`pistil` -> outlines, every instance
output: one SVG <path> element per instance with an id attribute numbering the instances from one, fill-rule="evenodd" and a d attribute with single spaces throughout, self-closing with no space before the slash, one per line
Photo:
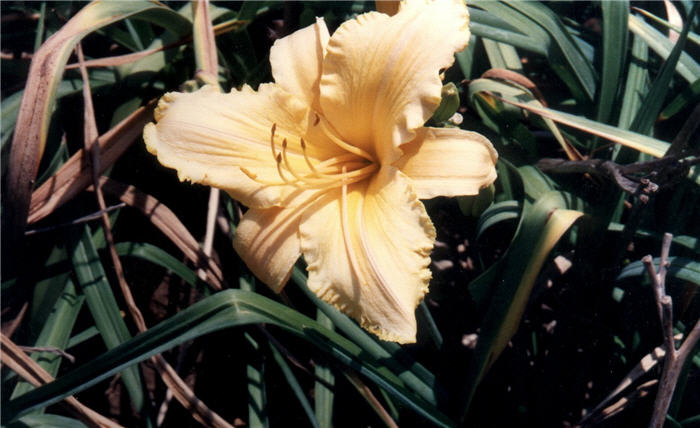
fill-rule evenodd
<path id="1" fill-rule="evenodd" d="M 276 123 L 271 126 L 270 144 L 271 154 L 275 160 L 277 171 L 281 181 L 273 181 L 261 179 L 258 175 L 243 167 L 240 167 L 241 171 L 253 180 L 261 184 L 270 186 L 289 185 L 300 188 L 326 190 L 358 182 L 368 177 L 378 169 L 378 165 L 372 161 L 371 156 L 360 149 L 343 142 L 333 135 L 328 137 L 332 139 L 336 138 L 335 144 L 344 149 L 349 148 L 353 151 L 322 160 L 314 165 L 307 152 L 307 144 L 302 137 L 300 143 L 302 154 L 309 171 L 303 173 L 298 171 L 298 167 L 293 166 L 288 153 L 288 143 L 286 137 L 282 141 L 282 150 L 278 153 L 276 139 Z M 293 179 L 286 177 L 287 172 Z"/>

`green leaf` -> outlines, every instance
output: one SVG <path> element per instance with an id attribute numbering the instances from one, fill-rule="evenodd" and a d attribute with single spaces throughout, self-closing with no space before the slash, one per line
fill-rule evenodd
<path id="1" fill-rule="evenodd" d="M 551 39 L 559 49 L 556 51 L 550 48 L 549 53 L 549 59 L 555 66 L 555 61 L 560 53 L 563 57 L 568 67 L 567 71 L 573 74 L 586 93 L 589 99 L 593 100 L 596 90 L 596 79 L 595 72 L 591 63 L 583 54 L 575 40 L 554 12 L 542 3 L 534 2 L 508 1 L 507 4 L 530 18 L 539 25 L 551 35 Z"/>
<path id="2" fill-rule="evenodd" d="M 603 51 L 601 81 L 598 91 L 597 120 L 603 122 L 609 123 L 610 117 L 620 85 L 626 59 L 627 47 L 627 25 L 629 10 L 629 1 L 609 0 L 601 1 L 603 24 Z"/>
<path id="3" fill-rule="evenodd" d="M 629 129 L 635 116 L 641 107 L 643 98 L 648 91 L 649 80 L 648 73 L 648 47 L 640 37 L 636 35 L 633 38 L 631 50 L 631 58 L 629 65 L 620 114 L 618 122 L 619 127 L 625 129 Z"/>
<path id="4" fill-rule="evenodd" d="M 691 259 L 679 257 L 669 257 L 668 259 L 670 264 L 668 270 L 667 277 L 690 282 L 700 287 L 700 263 Z M 646 269 L 644 265 L 641 261 L 635 261 L 626 266 L 620 273 L 616 279 L 619 280 L 646 275 Z M 660 264 L 660 258 L 654 258 L 653 261 L 655 267 L 658 271 Z"/>
<path id="5" fill-rule="evenodd" d="M 646 96 L 630 128 L 632 130 L 644 134 L 650 133 L 662 109 L 673 75 L 686 43 L 688 33 L 690 26 L 688 21 L 686 24 L 671 52 L 661 68 L 659 73 Z M 695 76 L 690 82 L 692 82 L 700 78 L 700 67 L 697 68 Z M 690 16 L 697 11 L 700 3 L 696 3 Z"/>
<path id="6" fill-rule="evenodd" d="M 70 234 L 69 243 L 71 256 L 77 281 L 86 299 L 87 305 L 103 340 L 108 349 L 112 349 L 128 340 L 131 336 L 122 317 L 116 301 L 94 245 L 87 224 L 83 227 L 71 229 L 74 233 Z M 141 381 L 137 367 L 129 367 L 124 370 L 121 375 L 134 407 L 139 412 L 144 406 L 144 396 Z M 82 233 L 77 231 L 82 229 Z"/>
<path id="7" fill-rule="evenodd" d="M 23 417 L 17 421 L 8 425 L 7 428 L 87 428 L 87 426 L 77 419 L 70 418 L 63 416 L 51 414 L 44 414 L 38 415 L 28 415 Z"/>
<path id="8" fill-rule="evenodd" d="M 571 35 L 554 13 L 544 5 L 532 2 L 496 2 L 480 0 L 475 0 L 470 3 L 479 7 L 502 19 L 518 31 L 530 37 L 543 47 L 553 70 L 559 75 L 577 99 L 590 101 L 594 99 L 596 83 L 594 71 L 590 62 L 583 54 Z"/>
<path id="9" fill-rule="evenodd" d="M 469 366 L 468 377 L 465 386 L 466 399 L 463 411 L 463 420 L 466 415 L 477 387 L 482 377 L 502 351 L 517 329 L 538 274 L 552 249 L 568 229 L 584 213 L 567 209 L 571 204 L 571 199 L 562 193 L 553 191 L 544 195 L 529 209 L 525 209 L 516 235 L 502 259 L 473 281 L 469 286 L 470 292 L 485 295 L 492 294 L 480 331 L 474 355 Z M 483 292 L 486 287 L 493 289 L 493 293 Z"/>
<path id="10" fill-rule="evenodd" d="M 484 232 L 493 226 L 505 221 L 506 222 L 516 219 L 520 216 L 521 210 L 521 205 L 518 201 L 512 200 L 508 200 L 495 203 L 484 212 L 479 219 L 476 229 L 476 239 L 478 240 Z"/>
<path id="11" fill-rule="evenodd" d="M 699 78 L 675 97 L 664 109 L 661 113 L 659 117 L 660 120 L 666 120 L 672 117 L 688 105 L 697 104 L 700 100 L 700 78 Z"/>
<path id="12" fill-rule="evenodd" d="M 248 400 L 248 422 L 250 426 L 256 428 L 269 427 L 267 396 L 265 381 L 265 362 L 261 353 L 260 347 L 256 340 L 251 337 L 248 333 L 244 333 L 245 337 L 256 351 L 255 356 L 247 361 L 246 367 Z"/>
<path id="13" fill-rule="evenodd" d="M 315 428 L 319 428 L 319 425 L 314 414 L 314 412 L 303 390 L 287 362 L 278 349 L 270 341 L 270 348 L 274 359 L 280 368 L 288 384 L 292 390 L 308 419 L 311 426 Z"/>
<path id="14" fill-rule="evenodd" d="M 322 361 L 316 361 L 314 372 L 316 379 L 314 386 L 314 407 L 315 417 L 318 423 L 321 428 L 331 428 L 332 426 L 334 395 L 333 387 L 335 386 L 335 377 L 330 366 Z M 321 311 L 321 309 L 317 308 L 317 315 L 316 319 L 319 324 L 333 331 L 334 327 L 332 320 Z"/>
<path id="15" fill-rule="evenodd" d="M 640 36 L 649 46 L 654 51 L 665 60 L 669 58 L 677 43 L 671 42 L 668 38 L 638 17 L 631 15 L 629 17 L 629 29 L 635 34 Z M 683 52 L 674 65 L 674 68 L 689 84 L 700 78 L 700 65 L 687 54 Z"/>
<path id="16" fill-rule="evenodd" d="M 545 56 L 546 54 L 546 47 L 536 38 L 525 35 L 519 32 L 512 26 L 494 14 L 470 7 L 469 6 L 470 18 L 470 29 L 473 35 L 503 43 Z"/>
<path id="17" fill-rule="evenodd" d="M 403 382 L 423 399 L 432 404 L 437 404 L 435 377 L 419 364 L 396 344 L 389 345 L 385 342 L 384 346 L 378 342 L 352 320 L 332 306 L 318 298 L 306 285 L 307 278 L 305 273 L 295 267 L 290 278 L 296 283 L 313 303 L 327 316 L 332 320 L 333 324 L 372 357 L 383 361 L 387 368 L 395 372 Z M 385 346 L 392 346 L 392 350 L 388 351 Z"/>
<path id="18" fill-rule="evenodd" d="M 69 279 L 66 283 L 63 291 L 50 313 L 34 345 L 36 347 L 52 347 L 65 350 L 76 320 L 84 301 L 84 296 L 78 294 L 73 282 Z M 33 352 L 32 359 L 51 375 L 55 377 L 61 364 L 63 357 L 57 354 L 49 352 Z M 15 398 L 35 388 L 34 386 L 26 382 L 19 382 L 10 398 Z"/>
<path id="19" fill-rule="evenodd" d="M 151 244 L 146 243 L 128 242 L 124 242 L 114 245 L 118 255 L 123 256 L 137 257 L 150 262 L 167 269 L 177 275 L 187 283 L 192 286 L 202 285 L 202 282 L 198 279 L 197 274 L 183 263 L 165 251 Z"/>
<path id="20" fill-rule="evenodd" d="M 641 134 L 605 124 L 579 116 L 543 107 L 538 107 L 518 101 L 512 98 L 504 98 L 504 101 L 552 120 L 612 141 L 659 158 L 663 156 L 670 146 L 670 144 L 666 142 Z"/>
<path id="21" fill-rule="evenodd" d="M 385 389 L 404 405 L 438 426 L 455 426 L 439 410 L 409 389 L 394 373 L 387 368 L 384 360 L 374 358 L 357 345 L 296 311 L 252 292 L 230 289 L 208 297 L 113 349 L 52 382 L 7 403 L 1 416 L 4 423 L 36 408 L 44 407 L 59 401 L 69 395 L 73 395 L 130 366 L 182 343 L 208 333 L 231 327 L 262 322 L 278 326 L 308 341 L 325 354 L 348 366 Z"/>
<path id="22" fill-rule="evenodd" d="M 663 26 L 678 33 L 682 32 L 682 27 L 671 24 L 666 20 L 662 19 L 655 15 L 645 10 L 638 9 L 636 10 L 646 17 Z M 689 40 L 698 45 L 700 45 L 700 37 L 697 33 L 689 32 L 688 39 Z"/>

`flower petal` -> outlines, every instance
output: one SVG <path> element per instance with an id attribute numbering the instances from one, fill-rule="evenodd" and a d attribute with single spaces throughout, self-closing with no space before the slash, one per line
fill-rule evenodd
<path id="1" fill-rule="evenodd" d="M 270 147 L 271 127 L 276 124 L 276 139 L 280 145 L 284 138 L 290 141 L 290 152 L 299 153 L 299 138 L 305 135 L 310 120 L 310 110 L 306 104 L 274 84 L 261 85 L 257 92 L 246 85 L 239 91 L 224 94 L 212 87 L 205 87 L 194 93 L 169 93 L 162 97 L 155 115 L 158 124 L 148 124 L 144 129 L 144 138 L 147 148 L 164 166 L 176 169 L 180 179 L 221 188 L 247 206 L 259 208 L 282 205 L 286 197 L 296 189 L 292 186 L 284 185 L 277 170 L 277 164 Z M 303 157 L 295 153 L 292 161 L 297 165 L 305 165 Z M 241 168 L 256 176 L 258 182 L 250 178 Z M 274 181 L 281 185 L 269 185 Z"/>
<path id="2" fill-rule="evenodd" d="M 318 97 L 322 63 L 328 41 L 330 36 L 323 18 L 317 18 L 316 23 L 297 31 L 286 37 L 276 40 L 270 51 L 270 62 L 273 76 L 277 84 L 288 92 L 294 95 L 319 111 Z"/>
<path id="3" fill-rule="evenodd" d="M 320 103 L 324 114 L 346 141 L 376 155 L 384 166 L 393 162 L 400 156 L 399 145 L 415 138 L 415 130 L 423 125 L 440 103 L 441 82 L 439 76 L 440 69 L 450 66 L 454 60 L 454 53 L 464 48 L 469 40 L 469 16 L 463 0 L 433 2 L 410 2 L 402 6 L 400 11 L 392 17 L 376 12 L 366 13 L 342 24 L 330 39 L 323 65 Z"/>
<path id="4" fill-rule="evenodd" d="M 366 329 L 378 335 L 381 339 L 406 343 L 415 342 L 416 330 L 415 309 L 427 291 L 431 274 L 428 268 L 435 235 L 435 230 L 423 206 L 412 190 L 406 177 L 393 167 L 385 167 L 371 181 L 351 185 L 344 202 L 341 189 L 329 192 L 305 212 L 300 227 L 301 248 L 308 266 L 309 277 L 308 285 L 318 296 L 354 318 Z"/>
<path id="5" fill-rule="evenodd" d="M 292 208 L 273 207 L 266 209 L 249 209 L 241 219 L 236 230 L 233 246 L 251 271 L 263 282 L 276 292 L 281 290 L 289 278 L 294 264 L 301 254 L 298 232 L 301 214 L 299 210 Z"/>
<path id="6" fill-rule="evenodd" d="M 405 154 L 394 164 L 411 179 L 416 192 L 421 199 L 428 199 L 438 196 L 449 196 L 474 195 L 482 188 L 491 184 L 496 178 L 495 164 L 498 158 L 497 153 L 488 139 L 477 133 L 454 128 L 422 128 L 415 140 L 400 147 Z"/>

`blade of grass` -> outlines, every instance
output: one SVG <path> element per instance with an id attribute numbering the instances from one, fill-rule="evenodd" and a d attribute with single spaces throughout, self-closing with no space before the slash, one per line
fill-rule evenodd
<path id="1" fill-rule="evenodd" d="M 8 368 L 19 374 L 22 378 L 36 386 L 46 384 L 53 381 L 53 377 L 48 373 L 28 356 L 15 344 L 8 338 L 4 334 L 0 334 L 0 346 L 1 350 L 0 355 L 3 364 Z M 102 426 L 110 428 L 122 428 L 120 425 L 103 416 L 84 405 L 72 396 L 67 395 L 63 397 L 70 408 L 80 419 L 88 423 L 92 426 Z"/>
<path id="2" fill-rule="evenodd" d="M 517 97 L 533 107 L 546 107 L 546 103 L 539 90 L 532 81 L 517 73 L 506 70 L 492 69 L 483 74 L 482 78 L 472 81 L 469 86 L 469 95 L 473 103 L 485 107 L 489 112 L 501 117 L 505 115 L 499 113 L 504 109 L 487 94 L 497 92 L 504 96 Z M 571 143 L 565 139 L 555 123 L 549 117 L 543 117 L 544 124 L 551 132 L 570 160 L 580 160 L 584 158 Z M 516 122 L 515 126 L 506 122 L 503 127 L 507 130 L 518 126 L 523 127 L 519 122 L 511 119 Z M 478 104 L 474 102 L 475 98 L 484 102 Z M 513 139 L 516 135 L 508 135 Z"/>
<path id="3" fill-rule="evenodd" d="M 311 426 L 315 428 L 320 428 L 320 426 L 316 419 L 314 412 L 296 377 L 292 371 L 289 365 L 280 352 L 274 345 L 274 343 L 269 342 L 271 351 L 274 359 L 280 368 L 287 382 L 294 394 L 307 417 Z"/>
<path id="4" fill-rule="evenodd" d="M 590 61 L 586 59 L 576 43 L 558 18 L 545 6 L 538 3 L 524 2 L 495 2 L 476 0 L 471 3 L 492 13 L 507 22 L 518 30 L 533 38 L 544 47 L 547 56 L 555 71 L 562 79 L 569 88 L 576 99 L 589 101 L 593 100 L 596 84 L 594 72 Z"/>
<path id="5" fill-rule="evenodd" d="M 334 396 L 333 388 L 335 384 L 335 377 L 329 365 L 317 360 L 314 369 L 314 373 L 317 378 L 314 385 L 314 412 L 316 420 L 321 428 L 332 428 Z M 335 329 L 332 320 L 318 307 L 317 311 L 316 321 L 324 327 L 332 331 Z"/>
<path id="6" fill-rule="evenodd" d="M 265 428 L 269 426 L 266 386 L 265 383 L 265 363 L 261 353 L 260 347 L 256 340 L 251 337 L 247 332 L 243 334 L 256 352 L 255 357 L 247 359 L 246 368 L 247 381 L 248 403 L 248 423 L 251 428 Z"/>
<path id="7" fill-rule="evenodd" d="M 66 349 L 71 332 L 84 301 L 84 296 L 78 294 L 73 283 L 70 279 L 65 283 L 64 290 L 48 316 L 40 333 L 34 344 L 35 347 L 54 347 L 60 349 Z M 62 361 L 62 356 L 49 352 L 36 352 L 32 354 L 32 359 L 51 376 L 55 377 Z M 15 398 L 33 389 L 32 385 L 26 382 L 20 382 L 15 388 L 10 398 Z"/>
<path id="8" fill-rule="evenodd" d="M 682 32 L 682 25 L 676 25 L 672 24 L 665 20 L 655 15 L 648 11 L 636 7 L 632 7 L 633 10 L 640 13 L 646 17 L 663 26 L 678 33 Z M 700 46 L 700 35 L 690 31 L 687 39 Z"/>
<path id="9" fill-rule="evenodd" d="M 557 53 L 562 55 L 568 65 L 568 71 L 574 75 L 579 83 L 585 91 L 589 99 L 593 100 L 596 90 L 596 79 L 595 72 L 591 63 L 584 55 L 575 40 L 560 20 L 556 14 L 543 3 L 535 2 L 530 2 L 508 1 L 507 4 L 530 18 L 550 34 L 553 42 L 558 46 L 559 50 Z"/>
<path id="10" fill-rule="evenodd" d="M 601 2 L 603 25 L 603 47 L 602 70 L 600 84 L 598 92 L 597 114 L 596 119 L 601 122 L 610 123 L 610 117 L 617 95 L 626 62 L 626 56 L 628 45 L 627 36 L 628 32 L 627 25 L 629 10 L 629 1 L 616 1 L 608 0 Z"/>
<path id="11" fill-rule="evenodd" d="M 498 97 L 503 101 L 519 107 L 555 121 L 598 136 L 659 158 L 664 155 L 670 144 L 654 138 L 644 135 L 608 125 L 579 116 L 550 109 L 538 107 L 513 100 Z"/>
<path id="12" fill-rule="evenodd" d="M 470 15 L 470 31 L 476 36 L 486 38 L 545 56 L 546 54 L 546 48 L 537 38 L 522 34 L 515 28 L 500 18 L 495 14 L 469 7 Z"/>
<path id="13" fill-rule="evenodd" d="M 409 356 L 400 352 L 400 346 L 393 353 L 388 351 L 354 322 L 332 306 L 321 300 L 306 286 L 307 276 L 296 266 L 293 270 L 291 278 L 304 292 L 307 296 L 324 314 L 330 318 L 335 326 L 342 331 L 364 350 L 377 359 L 384 359 L 386 365 L 404 382 L 425 400 L 433 404 L 437 402 L 436 396 L 437 392 L 434 376 L 417 363 Z M 399 355 L 403 358 L 407 358 L 408 364 L 402 364 Z M 420 367 L 417 370 L 410 367 Z"/>
<path id="14" fill-rule="evenodd" d="M 516 235 L 509 247 L 497 274 L 488 271 L 481 275 L 493 279 L 492 285 L 496 287 L 485 315 L 474 354 L 469 367 L 469 374 L 466 384 L 462 421 L 466 417 L 470 404 L 480 380 L 502 351 L 517 329 L 531 291 L 540 270 L 555 245 L 564 234 L 583 213 L 567 209 L 569 203 L 565 195 L 559 192 L 549 192 L 524 213 Z M 470 285 L 470 289 L 481 281 L 478 277 Z"/>
<path id="15" fill-rule="evenodd" d="M 649 79 L 648 72 L 648 47 L 644 41 L 638 36 L 634 34 L 631 50 L 631 58 L 629 65 L 620 114 L 618 122 L 618 127 L 629 130 L 635 116 L 641 107 L 644 94 L 648 92 Z M 616 152 L 621 148 L 618 145 Z"/>
<path id="16" fill-rule="evenodd" d="M 665 36 L 636 16 L 629 15 L 629 29 L 635 34 L 641 37 L 649 46 L 653 50 L 662 58 L 667 60 L 676 45 Z M 675 65 L 674 70 L 680 74 L 689 84 L 700 78 L 700 65 L 686 53 L 682 52 Z"/>
<path id="17" fill-rule="evenodd" d="M 83 424 L 81 421 L 63 416 L 52 414 L 45 414 L 41 415 L 28 415 L 20 419 L 19 422 L 23 428 L 38 428 L 42 427 L 61 428 L 87 428 L 87 425 Z"/>
<path id="18" fill-rule="evenodd" d="M 700 78 L 694 82 L 687 88 L 677 95 L 664 109 L 659 116 L 659 120 L 666 120 L 672 117 L 679 112 L 683 110 L 686 106 L 696 104 L 700 101 Z"/>
<path id="19" fill-rule="evenodd" d="M 688 21 L 684 27 L 677 42 L 662 67 L 645 98 L 640 109 L 635 117 L 630 129 L 643 134 L 648 134 L 652 131 L 653 127 L 664 104 L 665 99 L 668 92 L 671 80 L 686 43 L 688 33 L 690 26 Z M 692 17 L 698 10 L 700 3 L 696 3 L 691 12 Z M 695 76 L 690 83 L 700 78 L 700 66 Z"/>
<path id="20" fill-rule="evenodd" d="M 667 276 L 694 284 L 700 288 L 700 262 L 690 259 L 679 257 L 668 257 L 669 264 Z M 619 280 L 635 277 L 640 277 L 646 274 L 645 268 L 641 261 L 636 261 L 627 265 L 620 273 L 616 279 Z M 654 258 L 653 261 L 655 268 L 659 268 L 660 258 Z"/>
<path id="21" fill-rule="evenodd" d="M 190 269 L 183 263 L 165 251 L 158 247 L 149 243 L 129 242 L 122 242 L 115 245 L 117 253 L 121 256 L 137 257 L 162 267 L 174 273 L 191 286 L 197 286 L 202 284 L 198 280 L 196 273 Z"/>
<path id="22" fill-rule="evenodd" d="M 33 52 L 37 52 L 43 42 L 45 25 L 46 13 L 46 2 L 42 2 L 40 6 L 39 17 L 37 22 L 37 26 Z"/>
<path id="23" fill-rule="evenodd" d="M 2 150 L 5 150 L 6 144 L 13 134 L 22 100 L 24 93 L 24 89 L 5 97 L 1 101 L 2 116 L 0 119 L 1 126 L 0 126 Z M 66 96 L 80 92 L 82 89 L 82 79 L 68 78 L 61 81 L 58 85 L 56 92 L 56 100 L 60 99 Z M 110 85 L 113 85 L 116 81 L 115 77 L 113 73 L 93 73 L 91 76 L 91 84 L 93 88 L 99 88 Z"/>
<path id="24" fill-rule="evenodd" d="M 419 305 L 417 313 L 417 317 L 424 326 L 437 349 L 441 348 L 444 341 L 442 335 L 439 330 L 424 300 Z"/>
<path id="25" fill-rule="evenodd" d="M 219 290 L 223 287 L 223 275 L 220 268 L 213 258 L 208 257 L 203 254 L 196 240 L 173 212 L 166 206 L 151 196 L 142 192 L 135 188 L 102 176 L 101 184 L 104 192 L 119 198 L 128 205 L 138 209 L 180 249 L 187 258 L 193 262 L 195 266 L 204 268 L 207 274 L 207 283 L 213 288 Z"/>
<path id="26" fill-rule="evenodd" d="M 98 255 L 89 232 L 88 226 L 76 227 L 68 239 L 69 251 L 78 283 L 85 297 L 88 307 L 107 349 L 112 349 L 131 338 L 131 336 L 123 319 Z M 137 367 L 129 367 L 124 370 L 121 375 L 135 411 L 142 411 L 144 407 L 144 393 L 139 373 Z"/>
<path id="27" fill-rule="evenodd" d="M 352 372 L 347 370 L 342 370 L 345 377 L 355 388 L 358 392 L 372 408 L 383 423 L 389 428 L 398 428 L 398 426 L 389 413 L 384 408 L 368 386 Z"/>
<path id="28" fill-rule="evenodd" d="M 263 322 L 275 325 L 308 341 L 325 354 L 352 368 L 387 390 L 403 404 L 438 426 L 453 426 L 454 424 L 432 405 L 408 389 L 401 380 L 386 367 L 384 361 L 373 357 L 349 340 L 323 327 L 311 319 L 293 310 L 253 292 L 229 289 L 208 297 L 155 326 L 113 350 L 99 356 L 53 382 L 8 402 L 1 416 L 4 423 L 38 407 L 45 407 L 69 395 L 85 389 L 131 365 L 179 344 L 211 332 L 240 325 Z"/>

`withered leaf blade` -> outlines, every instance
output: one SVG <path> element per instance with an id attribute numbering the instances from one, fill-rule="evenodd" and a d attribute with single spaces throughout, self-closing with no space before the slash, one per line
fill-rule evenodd
<path id="1" fill-rule="evenodd" d="M 87 5 L 46 41 L 34 55 L 31 64 L 25 90 L 19 110 L 10 153 L 5 187 L 3 217 L 3 247 L 17 248 L 22 239 L 27 220 L 35 178 L 44 149 L 51 116 L 55 104 L 57 88 L 61 80 L 66 63 L 74 47 L 83 37 L 100 28 L 134 15 L 146 13 L 152 21 L 157 22 L 174 29 L 182 27 L 187 20 L 172 10 L 158 3 L 144 2 L 95 2 Z"/>

